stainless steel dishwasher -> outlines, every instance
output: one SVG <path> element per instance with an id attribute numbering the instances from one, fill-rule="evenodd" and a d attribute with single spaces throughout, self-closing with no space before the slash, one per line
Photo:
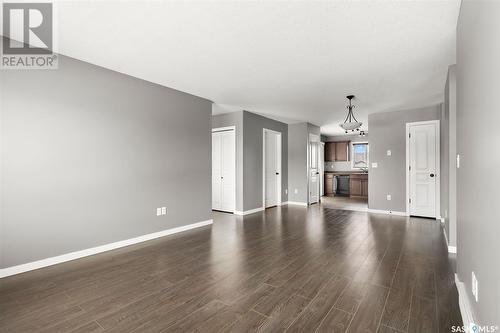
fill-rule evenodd
<path id="1" fill-rule="evenodd" d="M 334 178 L 335 194 L 337 196 L 349 196 L 350 194 L 350 188 L 349 184 L 350 182 L 349 175 L 336 175 Z"/>

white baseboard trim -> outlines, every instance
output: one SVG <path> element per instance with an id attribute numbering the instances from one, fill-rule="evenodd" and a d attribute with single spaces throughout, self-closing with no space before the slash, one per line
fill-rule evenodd
<path id="1" fill-rule="evenodd" d="M 261 207 L 257 208 L 245 211 L 235 211 L 234 214 L 242 216 L 251 214 L 265 210 L 264 209 L 264 207 Z"/>
<path id="2" fill-rule="evenodd" d="M 112 250 L 123 247 L 174 234 L 200 227 L 210 225 L 214 222 L 212 219 L 200 222 L 174 228 L 148 234 L 133 238 L 120 241 L 99 246 L 48 258 L 20 265 L 0 269 L 0 278 L 6 277 L 41 268 L 54 265 L 81 258 Z"/>
<path id="3" fill-rule="evenodd" d="M 469 328 L 471 327 L 471 324 L 480 324 L 476 320 L 470 304 L 469 297 L 468 297 L 464 283 L 460 281 L 457 274 L 455 274 L 455 283 L 458 291 L 459 297 L 459 306 L 462 317 L 464 327 Z"/>
<path id="4" fill-rule="evenodd" d="M 305 202 L 298 202 L 292 201 L 288 201 L 283 204 L 291 205 L 295 205 L 307 207 L 309 205 Z"/>
<path id="5" fill-rule="evenodd" d="M 449 253 L 453 253 L 456 254 L 457 252 L 457 247 L 455 246 L 450 246 L 449 243 L 446 233 L 446 230 L 443 225 L 443 232 L 445 240 L 448 250 Z M 444 221 L 444 219 L 442 218 L 439 220 Z"/>
<path id="6" fill-rule="evenodd" d="M 369 213 L 384 214 L 402 216 L 407 216 L 409 215 L 405 212 L 396 211 L 384 210 L 368 209 L 367 212 Z"/>
<path id="7" fill-rule="evenodd" d="M 448 245 L 449 247 L 449 242 L 446 234 L 446 230 L 443 226 L 443 232 L 445 239 L 447 247 Z"/>

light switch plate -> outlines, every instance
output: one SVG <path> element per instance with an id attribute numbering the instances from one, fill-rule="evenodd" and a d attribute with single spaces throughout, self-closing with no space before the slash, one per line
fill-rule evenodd
<path id="1" fill-rule="evenodd" d="M 156 215 L 159 216 L 163 213 L 162 212 L 161 208 L 157 208 L 156 211 Z"/>
<path id="2" fill-rule="evenodd" d="M 456 167 L 459 168 L 460 168 L 460 156 L 461 155 L 457 154 L 456 159 Z"/>
<path id="3" fill-rule="evenodd" d="M 387 150 L 387 156 L 391 156 L 392 154 L 391 150 Z"/>
<path id="4" fill-rule="evenodd" d="M 296 194 L 298 194 L 298 189 L 295 189 L 294 192 Z"/>
<path id="5" fill-rule="evenodd" d="M 390 194 L 387 195 L 387 200 L 390 201 L 392 200 L 392 198 Z"/>
<path id="6" fill-rule="evenodd" d="M 164 215 L 166 214 L 166 207 L 162 207 L 161 210 L 161 214 Z"/>
<path id="7" fill-rule="evenodd" d="M 375 163 L 371 163 L 371 167 L 373 168 L 377 168 L 378 167 L 378 163 L 374 162 Z"/>

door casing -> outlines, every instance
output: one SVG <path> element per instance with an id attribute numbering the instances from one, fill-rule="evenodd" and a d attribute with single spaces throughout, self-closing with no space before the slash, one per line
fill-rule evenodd
<path id="1" fill-rule="evenodd" d="M 440 126 L 440 120 L 431 120 L 429 121 L 423 121 L 406 123 L 406 190 L 406 215 L 410 216 L 410 205 L 409 201 L 411 192 L 410 185 L 410 137 L 409 139 L 410 129 L 412 126 L 430 124 L 435 124 L 436 132 L 436 142 L 435 157 L 436 165 L 435 176 L 436 180 L 435 199 L 435 216 L 436 220 L 441 220 L 440 211 L 440 203 L 441 199 L 440 188 Z"/>
<path id="2" fill-rule="evenodd" d="M 307 204 L 309 205 L 314 203 L 318 203 L 321 201 L 320 188 L 320 181 L 319 179 L 320 175 L 318 174 L 317 186 L 316 186 L 318 201 L 311 202 L 311 190 L 310 186 L 311 176 L 310 162 L 311 156 L 311 150 L 310 148 L 311 142 L 315 142 L 317 144 L 316 151 L 316 155 L 317 161 L 316 161 L 318 173 L 320 169 L 319 164 L 320 166 L 319 155 L 320 157 L 319 150 L 320 136 L 315 134 L 310 133 L 308 134 L 307 149 L 307 189 L 308 187 L 307 196 Z"/>
<path id="3" fill-rule="evenodd" d="M 324 196 L 324 160 L 325 144 L 324 142 L 320 142 L 319 147 L 319 159 L 318 164 L 320 175 L 319 184 L 320 182 L 320 188 L 319 193 L 320 199 L 320 201 L 322 196 Z"/>
<path id="4" fill-rule="evenodd" d="M 235 213 L 236 209 L 236 189 L 237 185 L 236 180 L 237 179 L 236 175 L 237 171 L 236 166 L 237 151 L 236 138 L 236 126 L 227 126 L 225 127 L 213 128 L 212 130 L 212 134 L 218 132 L 228 132 L 232 131 L 233 132 L 234 148 L 234 158 L 232 162 L 234 163 L 233 168 L 234 172 L 233 187 L 233 210 L 229 212 Z"/>
<path id="5" fill-rule="evenodd" d="M 266 209 L 266 133 L 271 133 L 277 135 L 277 147 L 276 151 L 277 155 L 277 167 L 279 174 L 277 178 L 276 186 L 277 196 L 277 206 L 282 206 L 282 194 L 281 196 L 282 188 L 282 136 L 281 132 L 276 131 L 265 128 L 264 127 L 262 136 L 263 142 L 263 146 L 262 153 L 263 151 L 262 180 L 262 205 L 263 209 Z"/>

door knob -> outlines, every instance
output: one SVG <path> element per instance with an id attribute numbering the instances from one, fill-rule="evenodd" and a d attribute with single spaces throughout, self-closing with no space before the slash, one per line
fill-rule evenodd
<path id="1" fill-rule="evenodd" d="M 276 175 L 279 175 L 279 172 L 276 172 Z"/>
<path id="2" fill-rule="evenodd" d="M 432 172 L 430 175 L 431 178 L 435 176 L 434 172 L 433 174 Z"/>
<path id="3" fill-rule="evenodd" d="M 223 179 L 223 177 L 220 178 Z"/>

